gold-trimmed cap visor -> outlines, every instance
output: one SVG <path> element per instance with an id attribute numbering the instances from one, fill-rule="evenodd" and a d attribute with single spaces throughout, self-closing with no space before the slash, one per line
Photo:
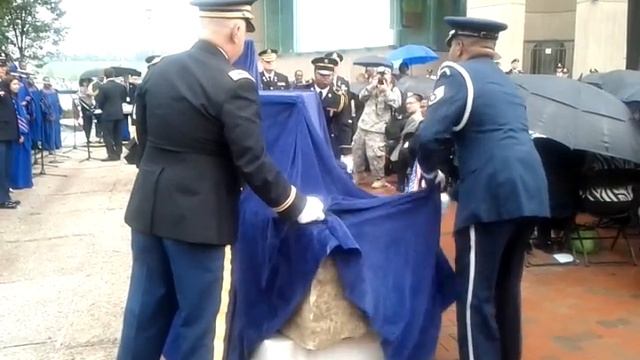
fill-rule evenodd
<path id="1" fill-rule="evenodd" d="M 205 18 L 236 19 L 242 19 L 246 21 L 248 32 L 255 32 L 255 27 L 252 21 L 255 17 L 252 12 L 251 5 L 257 0 L 195 0 L 190 3 L 199 8 L 199 16 Z"/>

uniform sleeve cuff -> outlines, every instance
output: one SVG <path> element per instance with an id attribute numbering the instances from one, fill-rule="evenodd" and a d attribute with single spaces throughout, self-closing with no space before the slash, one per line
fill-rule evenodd
<path id="1" fill-rule="evenodd" d="M 289 220 L 293 220 L 297 219 L 300 214 L 303 210 L 306 204 L 306 197 L 297 191 L 297 189 L 293 186 L 291 186 L 291 190 L 289 196 L 285 202 L 280 206 L 273 209 L 281 217 Z"/>

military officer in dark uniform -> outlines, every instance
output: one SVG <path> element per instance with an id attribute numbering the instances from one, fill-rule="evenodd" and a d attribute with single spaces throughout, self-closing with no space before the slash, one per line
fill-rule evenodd
<path id="1" fill-rule="evenodd" d="M 137 93 L 137 132 L 142 155 L 125 218 L 132 231 L 133 262 L 130 288 L 124 315 L 124 323 L 118 359 L 159 359 L 171 327 L 180 341 L 179 358 L 192 360 L 213 359 L 214 320 L 219 308 L 223 273 L 224 246 L 232 243 L 236 237 L 241 182 L 245 183 L 281 217 L 303 223 L 325 219 L 323 206 L 319 199 L 305 196 L 287 181 L 267 155 L 262 137 L 256 82 L 247 72 L 234 69 L 231 65 L 242 53 L 247 32 L 253 31 L 251 6 L 257 0 L 195 0 L 191 3 L 199 7 L 204 36 L 189 51 L 165 57 L 150 68 Z M 193 84 L 189 87 L 177 86 L 185 83 Z"/>
<path id="2" fill-rule="evenodd" d="M 342 92 L 346 94 L 348 99 L 347 100 L 348 111 L 352 125 L 352 134 L 354 134 L 356 130 L 357 116 L 355 109 L 355 99 L 357 99 L 359 94 L 352 93 L 350 86 L 350 82 L 346 79 L 338 74 L 338 70 L 344 60 L 343 54 L 333 51 L 335 52 L 326 53 L 325 57 L 333 58 L 337 60 L 339 65 L 336 68 L 334 79 L 334 86 L 342 90 Z"/>
<path id="3" fill-rule="evenodd" d="M 263 70 L 260 74 L 262 90 L 287 90 L 291 88 L 289 80 L 287 76 L 279 72 L 275 71 L 275 63 L 277 59 L 278 51 L 274 49 L 265 49 L 259 53 Z"/>
<path id="4" fill-rule="evenodd" d="M 438 159 L 448 152 L 446 144 L 451 138 L 455 145 L 460 177 L 456 190 L 458 203 L 455 230 L 456 250 L 456 270 L 460 288 L 457 304 L 458 338 L 461 359 L 513 360 L 521 358 L 521 328 L 520 285 L 526 248 L 536 219 L 549 216 L 547 184 L 541 160 L 529 136 L 525 103 L 513 83 L 493 62 L 498 34 L 507 28 L 506 24 L 488 20 L 459 17 L 448 17 L 444 20 L 453 28 L 448 39 L 449 61 L 442 63 L 426 117 L 417 135 L 418 160 L 429 184 L 441 184 L 443 176 L 438 170 Z"/>
<path id="5" fill-rule="evenodd" d="M 338 160 L 342 155 L 350 155 L 352 132 L 348 103 L 348 96 L 340 89 L 333 85 L 333 78 L 338 61 L 333 58 L 327 57 L 319 57 L 312 60 L 315 74 L 314 82 L 298 87 L 298 89 L 306 89 L 314 91 L 318 94 L 321 99 L 329 132 L 331 138 L 334 155 Z"/>

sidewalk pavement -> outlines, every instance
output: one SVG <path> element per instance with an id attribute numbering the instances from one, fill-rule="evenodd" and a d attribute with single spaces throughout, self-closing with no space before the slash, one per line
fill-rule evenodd
<path id="1" fill-rule="evenodd" d="M 130 269 L 129 231 L 123 221 L 123 214 L 136 169 L 122 162 L 104 163 L 98 161 L 80 162 L 85 156 L 84 148 L 69 152 L 58 168 L 47 167 L 48 176 L 35 178 L 35 189 L 15 192 L 14 197 L 24 203 L 18 211 L 0 211 L 0 335 L 0 360 L 23 360 L 114 359 L 117 346 Z M 524 360 L 628 360 L 640 358 L 640 344 L 637 340 L 640 332 L 640 267 L 625 266 L 585 266 L 526 268 L 523 284 L 524 320 Z M 437 360 L 457 360 L 455 312 L 452 307 L 444 315 Z M 451 260 L 454 255 L 452 235 L 453 207 L 444 219 L 441 244 Z M 93 150 L 96 158 L 106 157 L 103 147 Z M 617 250 L 624 256 L 624 244 L 620 243 Z"/>

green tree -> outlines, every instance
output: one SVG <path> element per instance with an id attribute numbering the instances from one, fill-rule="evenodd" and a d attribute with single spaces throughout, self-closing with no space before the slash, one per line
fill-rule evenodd
<path id="1" fill-rule="evenodd" d="M 61 20 L 65 13 L 60 6 L 61 0 L 0 0 L 0 45 L 2 50 L 13 59 L 17 59 L 22 63 L 34 62 L 35 66 L 42 65 L 45 59 L 56 54 L 56 48 L 64 38 L 67 29 L 61 24 Z"/>

